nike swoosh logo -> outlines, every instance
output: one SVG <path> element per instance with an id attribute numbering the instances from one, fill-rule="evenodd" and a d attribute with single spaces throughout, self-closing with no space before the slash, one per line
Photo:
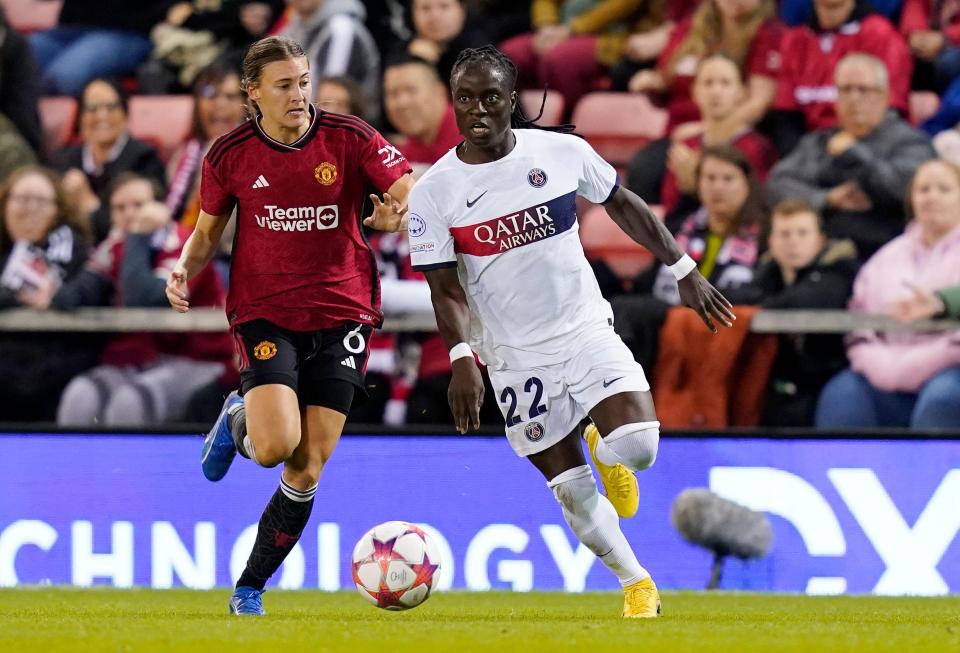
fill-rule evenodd
<path id="1" fill-rule="evenodd" d="M 472 208 L 488 191 L 486 190 L 478 196 L 473 200 L 472 201 L 468 199 L 467 198 L 466 204 L 467 208 Z"/>
<path id="2" fill-rule="evenodd" d="M 604 388 L 608 387 L 614 383 L 625 377 L 621 376 L 613 379 L 609 381 L 605 381 L 603 382 L 603 386 Z"/>

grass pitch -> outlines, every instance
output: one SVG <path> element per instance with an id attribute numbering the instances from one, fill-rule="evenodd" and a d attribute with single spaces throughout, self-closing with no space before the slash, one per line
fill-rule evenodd
<path id="1" fill-rule="evenodd" d="M 441 593 L 413 611 L 390 613 L 371 607 L 353 592 L 328 593 L 271 591 L 264 597 L 268 617 L 239 619 L 225 614 L 229 591 L 54 589 L 0 590 L 0 651 L 98 651 L 156 651 L 213 653 L 217 651 L 347 651 L 351 653 L 409 651 L 425 652 L 516 651 L 523 653 L 574 651 L 586 653 L 717 651 L 756 652 L 913 651 L 927 653 L 960 651 L 960 597 L 936 598 L 830 597 L 732 593 L 668 592 L 663 594 L 664 616 L 656 620 L 620 620 L 621 594 L 613 593 L 564 594 L 560 593 Z"/>

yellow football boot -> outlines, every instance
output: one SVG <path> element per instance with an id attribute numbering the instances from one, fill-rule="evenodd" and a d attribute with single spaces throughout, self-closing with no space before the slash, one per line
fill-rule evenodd
<path id="1" fill-rule="evenodd" d="M 659 594 L 656 586 L 650 577 L 648 577 L 624 588 L 624 606 L 622 616 L 626 618 L 654 618 L 661 616 L 661 603 Z"/>
<path id="2" fill-rule="evenodd" d="M 607 497 L 621 518 L 629 518 L 635 515 L 639 506 L 639 488 L 635 474 L 623 464 L 605 465 L 597 459 L 596 450 L 600 440 L 600 435 L 595 425 L 591 424 L 585 429 L 584 435 L 595 467 L 601 479 Z"/>

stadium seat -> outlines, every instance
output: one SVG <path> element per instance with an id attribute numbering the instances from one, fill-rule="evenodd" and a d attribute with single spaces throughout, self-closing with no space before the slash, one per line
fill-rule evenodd
<path id="1" fill-rule="evenodd" d="M 939 97 L 936 93 L 928 91 L 915 91 L 910 93 L 908 102 L 909 106 L 909 120 L 912 125 L 917 126 L 931 117 L 939 108 L 941 102 Z"/>
<path id="2" fill-rule="evenodd" d="M 563 95 L 556 91 L 548 90 L 546 102 L 544 106 L 543 114 L 538 122 L 545 125 L 551 125 L 558 124 L 562 118 L 564 107 Z M 524 112 L 528 117 L 533 118 L 539 113 L 543 95 L 543 90 L 526 90 L 521 92 L 521 102 Z"/>
<path id="3" fill-rule="evenodd" d="M 16 31 L 24 33 L 49 29 L 57 25 L 62 4 L 62 0 L 0 0 L 0 4 L 4 9 L 9 23 Z"/>
<path id="4" fill-rule="evenodd" d="M 188 139 L 192 128 L 194 101 L 191 95 L 173 95 L 169 96 L 135 96 L 130 99 L 129 112 L 129 128 L 131 135 L 155 146 L 162 160 L 167 161 L 174 150 Z"/>
<path id="5" fill-rule="evenodd" d="M 594 205 L 585 211 L 580 220 L 580 239 L 587 257 L 593 260 L 602 260 L 620 278 L 626 280 L 634 277 L 652 264 L 654 259 L 649 250 L 633 241 L 609 216 L 601 205 Z M 661 220 L 663 216 L 662 207 L 655 206 L 651 208 Z"/>
<path id="6" fill-rule="evenodd" d="M 667 120 L 667 111 L 653 106 L 647 97 L 641 94 L 606 92 L 594 92 L 586 95 L 576 104 L 571 121 L 576 124 L 577 132 L 584 136 L 603 157 L 617 168 L 626 166 L 636 151 L 649 142 L 664 137 Z"/>
<path id="7" fill-rule="evenodd" d="M 69 143 L 74 132 L 77 116 L 78 107 L 75 99 L 68 96 L 51 97 L 41 97 L 39 101 L 39 111 L 43 135 L 43 141 L 45 152 L 52 156 Z"/>

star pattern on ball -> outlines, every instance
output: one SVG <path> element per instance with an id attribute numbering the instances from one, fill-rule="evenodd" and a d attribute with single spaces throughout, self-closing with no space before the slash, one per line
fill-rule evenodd
<path id="1" fill-rule="evenodd" d="M 422 563 L 411 565 L 411 569 L 416 575 L 415 579 L 410 588 L 410 590 L 422 584 L 430 585 L 436 571 L 440 565 L 432 563 L 428 555 L 425 551 Z"/>

